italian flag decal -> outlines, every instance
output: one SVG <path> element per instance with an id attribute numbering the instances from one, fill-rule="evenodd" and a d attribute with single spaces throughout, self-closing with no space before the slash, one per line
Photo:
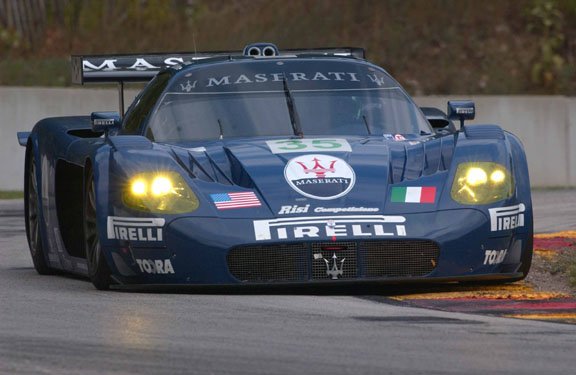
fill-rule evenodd
<path id="1" fill-rule="evenodd" d="M 392 187 L 391 202 L 398 203 L 434 203 L 435 201 L 436 187 Z"/>

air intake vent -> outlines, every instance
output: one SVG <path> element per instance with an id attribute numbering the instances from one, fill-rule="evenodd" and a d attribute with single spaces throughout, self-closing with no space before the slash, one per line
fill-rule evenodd
<path id="1" fill-rule="evenodd" d="M 405 278 L 426 276 L 437 267 L 440 252 L 439 247 L 433 241 L 418 240 L 410 241 L 390 240 L 385 241 L 297 243 L 293 244 L 274 244 L 259 246 L 242 246 L 231 249 L 227 257 L 228 266 L 232 275 L 240 281 L 248 283 L 292 282 L 343 280 L 349 280 L 369 278 Z"/>
<path id="2" fill-rule="evenodd" d="M 279 51 L 275 44 L 269 43 L 255 43 L 253 44 L 246 45 L 243 51 L 243 55 L 247 56 L 260 57 L 268 57 L 279 56 Z"/>
<path id="3" fill-rule="evenodd" d="M 464 127 L 467 138 L 474 139 L 504 139 L 504 133 L 500 126 L 496 125 L 468 125 Z"/>
<path id="4" fill-rule="evenodd" d="M 365 265 L 365 273 L 366 277 L 416 277 L 426 275 L 434 270 L 437 264 L 439 256 L 439 248 L 434 242 L 428 241 L 381 241 L 377 242 L 365 242 L 362 247 L 363 251 L 363 258 Z"/>
<path id="5" fill-rule="evenodd" d="M 308 248 L 307 244 L 302 243 L 300 244 L 280 244 L 269 246 L 254 246 L 238 247 L 231 250 L 228 254 L 227 259 L 229 269 L 233 276 L 241 281 L 248 282 L 286 282 L 305 281 L 308 276 Z"/>

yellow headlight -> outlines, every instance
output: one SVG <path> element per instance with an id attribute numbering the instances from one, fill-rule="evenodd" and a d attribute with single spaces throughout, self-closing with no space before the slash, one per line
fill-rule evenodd
<path id="1" fill-rule="evenodd" d="M 153 213 L 175 214 L 189 212 L 196 210 L 199 205 L 198 199 L 181 176 L 175 172 L 170 171 L 166 172 L 148 172 L 140 173 L 132 177 L 124 190 L 122 198 L 125 205 L 131 208 Z"/>
<path id="2" fill-rule="evenodd" d="M 146 187 L 146 182 L 142 179 L 135 179 L 131 184 L 131 191 L 133 195 L 138 196 L 142 196 L 146 194 L 147 186 Z"/>
<path id="3" fill-rule="evenodd" d="M 496 183 L 494 184 L 499 184 L 505 181 L 506 177 L 506 175 L 502 170 L 498 170 L 498 169 L 491 173 L 490 178 L 491 182 Z"/>
<path id="4" fill-rule="evenodd" d="M 469 168 L 466 174 L 466 181 L 468 185 L 472 186 L 476 186 L 481 185 L 486 183 L 488 179 L 487 176 L 486 172 L 481 168 L 477 167 L 473 167 Z"/>
<path id="5" fill-rule="evenodd" d="M 152 194 L 157 197 L 160 196 L 168 194 L 173 190 L 172 181 L 168 178 L 164 176 L 156 176 L 152 182 L 151 187 Z"/>
<path id="6" fill-rule="evenodd" d="M 514 182 L 510 173 L 505 167 L 497 163 L 489 162 L 471 162 L 458 165 L 451 191 L 451 196 L 457 203 L 474 205 L 479 204 L 488 204 L 511 197 L 514 190 Z"/>

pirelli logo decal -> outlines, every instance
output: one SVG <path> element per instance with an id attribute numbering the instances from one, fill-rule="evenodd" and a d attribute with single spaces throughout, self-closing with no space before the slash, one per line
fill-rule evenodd
<path id="1" fill-rule="evenodd" d="M 494 208 L 489 209 L 491 228 L 492 232 L 498 231 L 509 230 L 524 226 L 524 219 L 525 205 L 521 203 L 521 204 L 513 206 Z"/>
<path id="2" fill-rule="evenodd" d="M 107 235 L 108 239 L 112 239 L 149 242 L 154 241 L 163 241 L 163 233 L 162 229 L 165 223 L 165 219 L 161 218 L 133 218 L 109 216 L 107 219 Z"/>
<path id="3" fill-rule="evenodd" d="M 324 216 L 316 217 L 305 217 L 285 218 L 270 220 L 257 220 L 253 221 L 255 237 L 256 240 L 285 240 L 307 238 L 332 238 L 349 236 L 363 238 L 406 236 L 405 222 L 406 218 L 402 216 L 359 215 L 357 216 L 340 216 L 332 218 Z"/>

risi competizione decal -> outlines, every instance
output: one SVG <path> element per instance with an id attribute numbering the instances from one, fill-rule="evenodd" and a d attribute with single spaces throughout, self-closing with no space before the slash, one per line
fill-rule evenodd
<path id="1" fill-rule="evenodd" d="M 285 205 L 281 206 L 277 214 L 282 215 L 307 213 L 312 210 L 315 213 L 330 213 L 334 214 L 343 213 L 349 213 L 372 212 L 370 213 L 378 212 L 380 209 L 376 207 L 318 207 L 311 209 L 309 204 L 303 206 L 295 205 Z"/>

